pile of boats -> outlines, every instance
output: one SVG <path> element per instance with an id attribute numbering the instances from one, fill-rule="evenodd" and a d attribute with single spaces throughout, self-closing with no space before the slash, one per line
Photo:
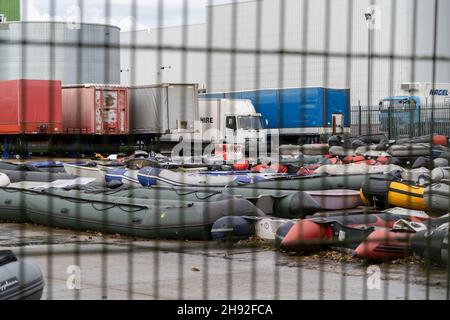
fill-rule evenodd
<path id="1" fill-rule="evenodd" d="M 54 227 L 122 234 L 141 238 L 205 240 L 232 242 L 256 237 L 273 242 L 278 250 L 302 254 L 327 249 L 350 251 L 357 257 L 372 261 L 389 261 L 415 254 L 439 263 L 447 263 L 450 201 L 450 153 L 447 148 L 448 137 L 432 136 L 413 140 L 391 142 L 381 138 L 360 138 L 351 142 L 353 149 L 349 149 L 337 139 L 332 140 L 326 145 L 281 146 L 279 161 L 251 166 L 247 161 L 229 165 L 205 161 L 198 163 L 177 163 L 160 155 L 154 156 L 140 154 L 123 162 L 114 161 L 62 162 L 38 162 L 22 164 L 0 163 L 0 220 L 7 221 L 28 222 Z"/>

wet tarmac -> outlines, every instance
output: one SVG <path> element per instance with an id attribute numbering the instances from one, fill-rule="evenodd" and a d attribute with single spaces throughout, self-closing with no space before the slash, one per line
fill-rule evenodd
<path id="1" fill-rule="evenodd" d="M 422 261 L 411 258 L 387 264 L 371 265 L 353 258 L 347 253 L 329 252 L 306 256 L 292 256 L 275 251 L 270 243 L 251 241 L 240 243 L 231 248 L 208 242 L 152 241 L 133 239 L 116 235 L 105 236 L 98 233 L 78 233 L 68 230 L 54 229 L 26 224 L 0 223 L 0 249 L 11 249 L 18 255 L 23 256 L 37 264 L 44 274 L 46 285 L 43 299 L 259 299 L 269 300 L 276 299 L 421 299 L 448 299 L 447 270 L 434 266 L 428 272 Z"/>

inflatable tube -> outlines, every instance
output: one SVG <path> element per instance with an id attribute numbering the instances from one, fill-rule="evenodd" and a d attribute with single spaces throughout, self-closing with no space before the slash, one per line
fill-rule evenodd
<path id="1" fill-rule="evenodd" d="M 425 168 L 430 167 L 431 163 L 431 161 L 429 157 L 419 156 L 414 162 L 411 168 L 414 169 L 422 168 L 423 167 Z"/>
<path id="2" fill-rule="evenodd" d="M 397 182 L 392 182 L 389 187 L 388 197 L 388 201 L 389 205 L 399 207 L 415 210 L 421 211 L 425 211 L 427 208 L 425 204 L 424 196 L 425 188 L 411 185 L 405 183 Z"/>
<path id="3" fill-rule="evenodd" d="M 414 233 L 401 231 L 397 231 L 386 229 L 379 229 L 374 231 L 355 249 L 354 253 L 356 257 L 374 262 L 379 262 L 395 260 L 409 256 L 412 252 L 410 240 Z"/>
<path id="4" fill-rule="evenodd" d="M 423 167 L 421 168 L 414 169 L 408 170 L 406 170 L 401 173 L 402 179 L 406 182 L 414 184 L 418 184 L 418 183 L 422 184 L 424 180 L 425 181 L 429 181 L 430 179 L 431 173 L 429 169 Z M 421 178 L 425 179 L 422 181 Z"/>
<path id="5" fill-rule="evenodd" d="M 394 145 L 389 148 L 388 151 L 393 157 L 411 157 L 426 156 L 430 155 L 431 151 L 432 148 L 430 144 L 422 143 L 415 144 L 411 144 L 407 143 L 409 144 L 398 145 Z"/>
<path id="6" fill-rule="evenodd" d="M 73 164 L 75 163 L 64 163 L 64 169 L 66 173 L 72 175 L 81 177 L 92 178 L 96 179 L 99 183 L 105 181 L 105 174 L 107 170 L 107 169 L 103 170 L 95 163 Z"/>
<path id="7" fill-rule="evenodd" d="M 438 167 L 440 168 L 436 168 L 431 171 L 431 180 L 434 182 L 438 182 L 442 180 L 449 180 L 450 178 L 450 167 Z"/>
<path id="8" fill-rule="evenodd" d="M 354 154 L 354 153 L 353 149 L 345 149 L 344 147 L 340 146 L 334 146 L 329 148 L 329 154 L 335 156 L 341 157 L 350 156 Z"/>
<path id="9" fill-rule="evenodd" d="M 0 251 L 0 300 L 40 300 L 45 286 L 42 273 L 38 267 L 32 263 L 18 258 L 9 250 Z"/>
<path id="10" fill-rule="evenodd" d="M 411 139 L 401 139 L 397 141 L 398 144 L 413 143 L 430 143 L 430 140 L 433 145 L 437 145 L 446 146 L 448 145 L 448 137 L 443 135 L 425 135 L 423 136 L 418 137 Z"/>
<path id="11" fill-rule="evenodd" d="M 242 174 L 227 174 L 223 175 L 211 173 L 205 174 L 199 173 L 177 172 L 169 170 L 149 167 L 146 167 L 138 171 L 137 177 L 142 186 L 146 187 L 155 185 L 170 186 L 215 186 L 222 187 L 230 185 L 248 184 L 259 181 L 263 181 L 280 175 L 277 174 L 266 174 L 262 173 Z"/>
<path id="12" fill-rule="evenodd" d="M 27 216 L 33 223 L 55 227 L 83 230 L 93 230 L 108 233 L 118 233 L 137 237 L 150 238 L 182 239 L 199 240 L 210 239 L 211 225 L 220 218 L 226 216 L 264 216 L 264 214 L 251 203 L 244 199 L 233 198 L 209 203 L 199 202 L 187 202 L 164 200 L 157 202 L 150 200 L 113 197 L 106 197 L 102 195 L 81 195 L 76 191 L 66 191 L 55 189 L 51 189 L 39 191 L 29 191 L 7 188 L 7 192 L 21 193 Z M 50 202 L 53 206 L 47 206 Z M 0 199 L 1 204 L 4 199 Z"/>
<path id="13" fill-rule="evenodd" d="M 9 178 L 6 174 L 2 173 L 0 173 L 0 187 L 4 187 L 9 185 L 11 182 Z"/>
<path id="14" fill-rule="evenodd" d="M 436 168 L 443 167 L 447 167 L 449 166 L 449 162 L 448 159 L 441 158 L 437 158 L 433 160 L 433 166 Z"/>
<path id="15" fill-rule="evenodd" d="M 280 249 L 289 252 L 301 252 L 308 253 L 323 248 L 326 242 L 332 240 L 333 236 L 333 232 L 330 225 L 323 224 L 319 224 L 309 220 L 299 220 L 289 230 L 280 243 Z"/>
<path id="16" fill-rule="evenodd" d="M 301 151 L 302 149 L 302 147 L 298 145 L 282 145 L 278 147 L 279 153 L 279 154 L 283 156 L 299 156 L 303 154 Z"/>
<path id="17" fill-rule="evenodd" d="M 244 198 L 252 203 L 267 215 L 282 218 L 300 218 L 318 212 L 321 208 L 317 202 L 308 194 L 302 191 L 278 190 L 265 190 L 241 189 L 228 188 L 224 190 L 223 188 L 208 188 L 196 187 L 195 189 L 186 187 L 169 188 L 163 187 L 155 188 L 135 188 L 124 190 L 119 189 L 114 191 L 102 189 L 98 190 L 91 190 L 84 188 L 86 194 L 93 193 L 99 195 L 143 199 L 152 199 L 156 201 L 163 200 L 193 201 L 198 202 L 210 202 L 223 200 L 232 197 L 237 197 Z"/>
<path id="18" fill-rule="evenodd" d="M 370 178 L 370 177 L 391 178 L 392 174 L 366 174 L 344 175 L 339 175 L 335 176 L 329 175 L 315 174 L 313 175 L 275 179 L 270 180 L 247 185 L 238 186 L 237 188 L 251 188 L 257 190 L 269 189 L 288 190 L 308 191 L 321 190 L 341 189 L 360 190 L 362 184 Z M 234 186 L 229 188 L 235 188 Z"/>
<path id="19" fill-rule="evenodd" d="M 438 263 L 448 263 L 448 253 L 449 223 L 446 223 L 430 231 L 421 231 L 417 233 L 412 237 L 411 244 L 412 250 L 418 255 L 426 258 L 433 262 Z"/>
<path id="20" fill-rule="evenodd" d="M 363 204 L 360 195 L 359 191 L 342 189 L 340 190 L 326 190 L 304 191 L 311 196 L 319 205 L 321 209 L 326 210 L 335 210 L 352 209 L 357 207 Z"/>
<path id="21" fill-rule="evenodd" d="M 387 179 L 383 177 L 383 178 L 372 177 L 363 183 L 361 189 L 360 194 L 364 204 L 368 206 L 373 206 L 380 209 L 385 209 L 389 207 L 388 199 L 388 195 L 389 187 L 392 181 L 390 177 Z"/>
<path id="22" fill-rule="evenodd" d="M 300 150 L 303 154 L 308 155 L 323 155 L 328 153 L 329 152 L 329 148 L 328 144 L 304 144 L 306 145 L 302 145 Z"/>
<path id="23" fill-rule="evenodd" d="M 11 183 L 16 183 L 24 181 L 27 182 L 50 182 L 58 180 L 71 180 L 77 178 L 76 176 L 64 173 L 60 173 L 38 172 L 18 171 L 4 170 L 0 171 L 9 177 Z"/>
<path id="24" fill-rule="evenodd" d="M 428 209 L 433 216 L 440 216 L 449 212 L 450 210 L 450 187 L 448 184 L 448 180 L 443 181 L 442 183 L 434 183 L 426 187 L 424 194 L 424 200 Z"/>
<path id="25" fill-rule="evenodd" d="M 277 249 L 278 250 L 283 250 L 282 247 L 282 243 L 285 237 L 292 228 L 296 222 L 297 221 L 288 221 L 280 225 L 276 232 L 275 237 L 275 246 Z"/>
<path id="26" fill-rule="evenodd" d="M 368 227 L 377 227 L 392 228 L 397 221 L 402 220 L 413 222 L 418 222 L 422 223 L 430 218 L 428 216 L 418 215 L 410 214 L 412 215 L 378 212 L 380 213 L 360 214 L 355 214 L 339 216 L 321 217 L 314 217 L 307 219 L 316 223 L 325 224 L 329 224 L 337 222 L 347 227 L 354 228 L 363 226 Z"/>
<path id="27" fill-rule="evenodd" d="M 394 165 L 379 165 L 357 164 L 346 164 L 344 165 L 323 165 L 314 171 L 318 174 L 343 175 L 367 174 L 386 173 L 394 171 L 398 171 L 403 172 L 404 170 L 402 167 Z"/>
<path id="28" fill-rule="evenodd" d="M 255 234 L 255 230 L 253 225 L 250 221 L 240 217 L 232 216 L 219 218 L 213 225 L 211 231 L 212 239 L 218 242 L 236 242 L 242 240 L 248 239 Z"/>
<path id="29" fill-rule="evenodd" d="M 105 180 L 108 184 L 114 181 L 123 183 L 124 185 L 132 187 L 142 187 L 142 186 L 138 179 L 138 170 L 120 168 L 118 169 L 112 169 L 107 171 L 105 175 Z"/>

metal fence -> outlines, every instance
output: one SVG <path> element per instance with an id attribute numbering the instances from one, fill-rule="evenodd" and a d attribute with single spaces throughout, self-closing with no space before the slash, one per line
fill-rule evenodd
<path id="1" fill-rule="evenodd" d="M 353 107 L 351 113 L 351 132 L 352 136 L 375 134 L 381 133 L 385 134 L 391 139 L 395 139 L 411 137 L 416 137 L 433 134 L 450 136 L 450 107 L 445 104 L 437 104 L 433 107 L 426 106 L 412 110 L 401 110 L 395 111 L 391 109 L 381 110 L 379 106 L 361 106 Z"/>
<path id="2" fill-rule="evenodd" d="M 267 300 L 288 299 L 450 299 L 447 233 L 435 258 L 435 243 L 425 236 L 423 256 L 413 255 L 409 245 L 415 229 L 405 222 L 412 215 L 430 229 L 449 221 L 423 218 L 423 212 L 397 210 L 410 230 L 400 235 L 392 230 L 391 214 L 373 206 L 387 200 L 381 194 L 368 199 L 369 207 L 352 207 L 352 200 L 358 204 L 360 186 L 369 181 L 370 175 L 317 176 L 281 179 L 236 187 L 228 184 L 211 186 L 206 191 L 200 183 L 194 185 L 190 166 L 163 178 L 166 188 L 151 186 L 134 188 L 128 184 L 141 184 L 136 176 L 122 177 L 122 187 L 115 183 L 56 190 L 48 181 L 65 180 L 51 169 L 28 171 L 5 163 L 0 171 L 15 183 L 0 188 L 0 219 L 8 222 L 0 223 L 0 247 L 16 252 L 19 262 L 2 252 L 1 263 L 18 262 L 16 280 L 27 281 L 31 268 L 24 259 L 40 267 L 45 281 L 44 299 L 263 299 Z M 32 22 L 17 30 L 12 23 L 0 24 L 0 77 L 55 79 L 68 78 L 79 83 L 99 80 L 112 85 L 120 77 L 124 87 L 171 82 L 199 83 L 202 90 L 207 92 L 294 87 L 350 87 L 353 96 L 370 105 L 394 92 L 401 81 L 445 81 L 450 61 L 447 43 L 449 5 L 447 1 L 266 0 L 254 1 L 175 1 L 80 1 L 31 1 L 35 6 L 21 8 L 25 19 L 62 19 L 64 25 L 39 22 L 39 33 Z M 353 135 L 386 132 L 390 138 L 434 133 L 449 134 L 450 111 L 447 107 L 423 109 L 418 113 L 387 114 L 378 108 L 361 106 L 351 111 Z M 399 197 L 405 207 L 435 215 L 424 203 L 424 187 L 399 183 Z M 87 153 L 91 146 L 83 134 L 74 134 L 60 146 L 54 145 L 50 149 L 72 148 L 75 155 Z M 211 240 L 212 217 L 235 217 L 216 227 L 218 233 L 233 233 L 234 239 L 220 243 Z M 299 231 L 295 247 L 280 251 L 276 244 L 285 234 L 281 227 Z M 355 247 L 361 245 L 362 255 L 375 242 L 381 245 L 377 262 L 355 258 Z M 117 28 L 96 28 L 98 22 L 109 24 L 124 23 L 130 30 L 119 35 Z M 0 293 L 16 283 L 0 272 Z M 383 228 L 390 236 L 366 241 L 368 234 Z M 326 207 L 327 196 L 341 200 L 338 210 Z M 109 144 L 111 137 L 90 136 L 92 143 Z M 139 177 L 151 185 L 154 172 L 147 171 Z M 313 222 L 303 219 L 319 212 L 324 220 Z M 120 143 L 131 146 L 135 142 L 133 136 L 125 136 Z M 170 184 L 174 174 L 182 175 L 177 186 Z M 268 235 L 268 242 L 255 237 L 256 232 Z M 302 232 L 311 226 L 312 240 Z M 49 99 L 50 118 L 56 104 Z M 44 182 L 29 180 L 45 174 Z M 138 174 L 130 168 L 120 168 L 130 174 Z M 45 160 L 68 160 L 46 156 Z M 392 190 L 384 186 L 385 195 Z M 78 174 L 87 174 L 81 167 Z"/>

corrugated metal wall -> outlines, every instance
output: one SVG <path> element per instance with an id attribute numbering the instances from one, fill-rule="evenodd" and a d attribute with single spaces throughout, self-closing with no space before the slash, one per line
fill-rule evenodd
<path id="1" fill-rule="evenodd" d="M 310 1 L 306 7 L 304 0 L 262 0 L 210 6 L 207 13 L 208 21 L 205 25 L 198 25 L 187 28 L 177 27 L 158 29 L 135 33 L 137 45 L 144 44 L 151 48 L 138 50 L 133 63 L 136 84 L 154 83 L 160 73 L 164 83 L 184 81 L 205 84 L 209 92 L 262 89 L 284 87 L 320 87 L 351 88 L 351 105 L 357 105 L 360 99 L 362 104 L 367 104 L 368 96 L 368 30 L 364 14 L 371 4 L 371 0 L 330 0 L 328 24 L 326 10 L 328 0 Z M 375 2 L 380 11 L 380 28 L 372 31 L 374 43 L 372 53 L 381 57 L 373 59 L 373 65 L 371 103 L 377 103 L 379 99 L 390 94 L 402 82 L 413 81 L 417 82 L 432 81 L 433 28 L 434 24 L 434 4 L 426 0 L 417 0 L 417 19 L 414 15 L 412 0 L 395 0 L 395 13 L 390 0 L 379 0 Z M 450 44 L 446 39 L 450 23 L 446 16 L 450 9 L 450 1 L 440 1 L 437 36 L 437 56 L 450 56 Z M 450 82 L 450 63 L 439 61 L 436 66 L 436 82 Z M 188 51 L 188 60 L 185 79 L 181 79 L 183 32 L 188 34 L 185 45 L 199 50 Z M 151 49 L 158 44 L 173 46 L 174 50 L 162 51 L 161 65 L 156 65 L 157 49 Z M 131 55 L 122 49 L 122 69 L 130 70 Z M 134 33 L 128 32 L 121 35 L 123 44 L 130 43 Z M 128 71 L 122 74 L 123 83 L 128 84 L 130 76 Z M 348 68 L 347 54 L 354 55 Z M 172 69 L 157 70 L 162 66 L 172 66 Z M 284 3 L 284 13 L 280 12 L 280 3 Z M 394 54 L 400 58 L 390 59 L 390 54 Z M 413 53 L 418 57 L 414 61 L 410 58 Z M 278 54 L 280 49 L 286 51 L 283 55 Z M 206 53 L 207 48 L 211 48 L 211 55 Z M 233 6 L 237 6 L 235 19 Z M 311 52 L 307 57 L 301 52 Z M 303 34 L 308 34 L 307 38 L 303 40 Z M 279 30 L 283 24 L 284 32 Z M 418 31 L 414 35 L 413 27 Z"/>
<path id="2" fill-rule="evenodd" d="M 61 80 L 63 84 L 91 83 L 120 84 L 120 29 L 113 26 L 90 24 L 81 24 L 79 29 L 62 22 L 24 22 L 22 23 L 12 23 L 4 24 L 0 30 L 0 40 L 11 45 L 0 45 L 0 80 L 8 80 L 24 78 L 30 79 Z M 83 43 L 83 47 L 78 47 L 79 42 Z"/>

